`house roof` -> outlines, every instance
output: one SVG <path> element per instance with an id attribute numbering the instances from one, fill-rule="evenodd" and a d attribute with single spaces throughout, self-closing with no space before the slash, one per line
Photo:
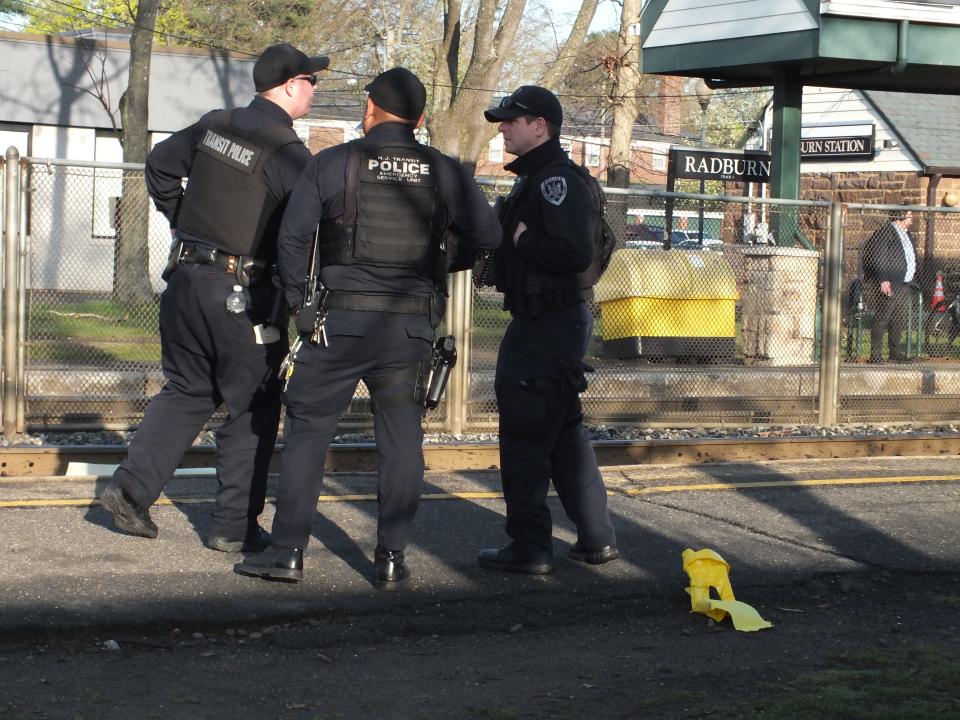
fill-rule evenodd
<path id="1" fill-rule="evenodd" d="M 864 96 L 884 118 L 888 125 L 900 138 L 902 143 L 916 158 L 923 167 L 924 172 L 942 172 L 953 175 L 960 174 L 960 146 L 956 141 L 956 133 L 951 120 L 960 116 L 960 96 L 878 91 L 863 91 Z"/>

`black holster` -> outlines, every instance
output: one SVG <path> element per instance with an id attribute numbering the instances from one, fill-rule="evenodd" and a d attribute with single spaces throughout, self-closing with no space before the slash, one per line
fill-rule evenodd
<path id="1" fill-rule="evenodd" d="M 323 293 L 319 292 L 314 292 L 310 303 L 303 304 L 296 310 L 294 320 L 297 331 L 301 333 L 313 333 L 316 328 L 318 317 L 322 309 L 322 299 Z"/>
<path id="2" fill-rule="evenodd" d="M 283 290 L 282 283 L 276 265 L 272 265 L 270 270 L 269 281 L 271 288 L 271 296 L 268 315 L 266 323 L 282 329 L 286 329 L 289 318 L 289 312 L 287 306 L 285 294 Z"/>

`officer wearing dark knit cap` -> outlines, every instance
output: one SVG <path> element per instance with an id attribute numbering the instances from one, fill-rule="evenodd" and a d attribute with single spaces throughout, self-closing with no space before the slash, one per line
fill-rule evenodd
<path id="1" fill-rule="evenodd" d="M 361 379 L 369 392 L 378 453 L 378 517 L 373 579 L 379 589 L 396 590 L 408 576 L 405 553 L 423 486 L 423 403 L 416 392 L 418 374 L 428 367 L 436 329 L 442 319 L 453 234 L 470 249 L 493 249 L 500 243 L 500 227 L 492 209 L 466 169 L 453 159 L 418 142 L 413 132 L 421 122 L 426 96 L 425 87 L 410 70 L 393 67 L 367 84 L 362 138 L 318 152 L 303 171 L 284 216 L 279 239 L 280 274 L 292 309 L 300 306 L 296 321 L 301 333 L 284 399 L 287 408 L 283 458 L 270 548 L 234 566 L 238 573 L 284 580 L 302 579 L 303 551 L 309 540 L 322 485 L 325 454 Z M 321 308 L 303 304 L 314 250 L 320 267 L 317 291 Z"/>
<path id="2" fill-rule="evenodd" d="M 167 382 L 151 402 L 124 460 L 100 498 L 121 530 L 151 539 L 158 535 L 149 510 L 173 474 L 182 457 L 218 407 L 223 406 L 227 418 L 217 431 L 218 488 L 211 530 L 204 543 L 212 549 L 229 552 L 254 551 L 268 546 L 269 536 L 257 523 L 264 506 L 267 476 L 275 444 L 281 405 L 277 372 L 287 349 L 287 313 L 273 282 L 278 227 L 290 192 L 311 155 L 293 128 L 293 121 L 309 113 L 316 82 L 314 73 L 329 66 L 326 56 L 308 56 L 287 43 L 269 46 L 253 65 L 253 79 L 257 94 L 246 107 L 208 112 L 194 124 L 158 143 L 146 158 L 145 181 L 156 208 L 167 217 L 174 236 L 160 307 L 162 365 Z"/>
<path id="3" fill-rule="evenodd" d="M 411 72 L 405 68 L 396 67 L 379 75 L 365 87 L 371 100 L 379 107 L 396 116 L 404 119 L 417 121 L 423 112 L 426 100 L 426 90 L 421 81 Z"/>
<path id="4" fill-rule="evenodd" d="M 586 389 L 583 358 L 593 335 L 593 318 L 589 304 L 596 275 L 590 271 L 598 261 L 596 242 L 601 230 L 599 189 L 587 170 L 572 163 L 560 143 L 559 133 L 563 117 L 560 101 L 547 88 L 523 85 L 483 114 L 489 122 L 499 122 L 505 150 L 518 157 L 504 167 L 518 178 L 499 209 L 504 240 L 494 259 L 493 283 L 504 295 L 504 307 L 512 316 L 499 347 L 494 384 L 498 404 L 501 479 L 507 512 L 506 533 L 510 541 L 505 547 L 482 550 L 478 558 L 480 566 L 491 570 L 543 575 L 554 571 L 552 520 L 546 497 L 551 481 L 569 518 L 577 527 L 577 540 L 568 551 L 570 559 L 591 564 L 603 564 L 619 557 L 604 485 L 585 427 L 579 393 Z"/>

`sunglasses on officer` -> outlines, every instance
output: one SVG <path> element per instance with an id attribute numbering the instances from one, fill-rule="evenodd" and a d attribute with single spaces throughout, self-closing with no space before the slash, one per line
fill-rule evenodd
<path id="1" fill-rule="evenodd" d="M 299 80 L 304 80 L 310 83 L 311 86 L 316 86 L 318 79 L 316 75 L 311 75 L 307 76 L 297 76 L 292 79 Z"/>
<path id="2" fill-rule="evenodd" d="M 511 96 L 504 96 L 499 103 L 499 108 L 504 109 L 519 109 L 525 112 L 530 112 L 529 107 L 517 101 Z"/>

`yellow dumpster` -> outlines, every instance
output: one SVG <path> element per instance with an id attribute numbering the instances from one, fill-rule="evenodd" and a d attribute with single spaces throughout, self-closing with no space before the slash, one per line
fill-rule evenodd
<path id="1" fill-rule="evenodd" d="M 604 356 L 625 359 L 629 358 L 718 360 L 732 358 L 735 353 L 735 305 L 738 297 L 734 273 L 729 263 L 720 252 L 710 250 L 625 248 L 615 251 L 608 268 L 595 288 L 595 298 L 599 305 Z"/>

